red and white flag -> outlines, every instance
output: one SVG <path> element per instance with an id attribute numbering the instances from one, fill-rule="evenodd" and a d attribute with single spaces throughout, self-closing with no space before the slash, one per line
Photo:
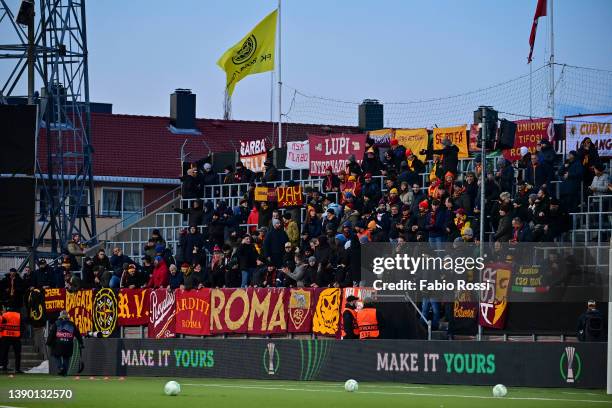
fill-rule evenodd
<path id="1" fill-rule="evenodd" d="M 532 59 L 532 55 L 534 46 L 538 22 L 539 17 L 547 16 L 547 0 L 538 0 L 534 17 L 531 31 L 529 40 L 530 50 L 528 58 L 528 63 L 531 63 Z"/>

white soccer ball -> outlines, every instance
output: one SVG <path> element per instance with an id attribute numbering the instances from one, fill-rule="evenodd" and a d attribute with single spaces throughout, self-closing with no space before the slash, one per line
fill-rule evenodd
<path id="1" fill-rule="evenodd" d="M 344 387 L 347 392 L 354 392 L 358 390 L 358 383 L 357 381 L 353 379 L 350 379 L 346 381 Z"/>
<path id="2" fill-rule="evenodd" d="M 164 393 L 169 396 L 175 396 L 179 394 L 181 390 L 180 384 L 178 382 L 174 381 L 170 381 L 165 384 L 164 389 Z"/>
<path id="3" fill-rule="evenodd" d="M 498 384 L 494 386 L 492 391 L 494 397 L 505 397 L 507 394 L 507 387 L 502 384 Z"/>

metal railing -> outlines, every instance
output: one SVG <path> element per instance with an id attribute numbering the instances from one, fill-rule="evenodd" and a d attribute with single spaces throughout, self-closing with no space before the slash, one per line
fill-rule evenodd
<path id="1" fill-rule="evenodd" d="M 95 244 L 101 241 L 106 241 L 111 237 L 126 229 L 153 211 L 164 205 L 159 203 L 169 202 L 180 196 L 181 187 L 179 186 L 170 191 L 158 198 L 152 201 L 143 207 L 141 211 L 133 213 L 123 218 L 116 223 L 99 233 L 86 242 L 89 244 Z"/>

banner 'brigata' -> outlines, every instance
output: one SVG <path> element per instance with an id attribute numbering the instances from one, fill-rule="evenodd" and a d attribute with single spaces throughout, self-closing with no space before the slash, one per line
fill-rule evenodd
<path id="1" fill-rule="evenodd" d="M 325 170 L 331 166 L 333 174 L 338 174 L 340 171 L 345 170 L 350 156 L 354 154 L 357 163 L 361 164 L 365 149 L 366 134 L 332 134 L 328 135 L 309 135 L 310 157 L 310 176 L 320 176 L 325 175 Z"/>

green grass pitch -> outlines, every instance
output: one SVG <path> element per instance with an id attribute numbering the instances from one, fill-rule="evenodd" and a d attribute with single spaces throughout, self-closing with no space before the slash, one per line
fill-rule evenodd
<path id="1" fill-rule="evenodd" d="M 22 375 L 11 377 L 5 375 L 0 378 L 0 407 L 60 407 L 122 408 L 139 407 L 153 408 L 160 407 L 268 407 L 312 408 L 327 407 L 381 407 L 385 408 L 400 407 L 468 408 L 491 407 L 585 408 L 592 407 L 612 407 L 612 396 L 606 395 L 604 390 L 551 389 L 531 388 L 510 388 L 507 397 L 494 399 L 491 386 L 453 386 L 386 383 L 360 383 L 358 392 L 351 393 L 344 391 L 343 383 L 251 380 L 196 378 L 175 378 L 181 385 L 181 393 L 174 397 L 164 395 L 163 386 L 170 378 L 148 377 L 128 377 L 124 379 L 99 377 L 63 378 L 46 375 Z M 74 393 L 71 400 L 8 399 L 10 389 L 70 389 Z"/>

